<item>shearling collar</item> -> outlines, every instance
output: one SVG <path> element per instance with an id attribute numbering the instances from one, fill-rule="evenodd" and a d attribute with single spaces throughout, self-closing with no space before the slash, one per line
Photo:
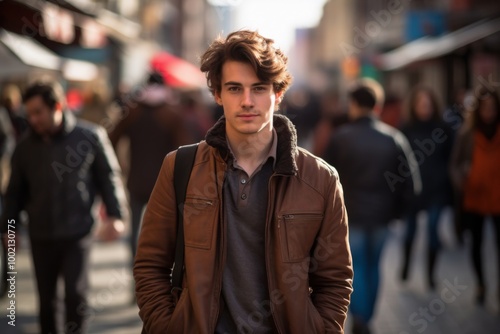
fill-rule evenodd
<path id="1" fill-rule="evenodd" d="M 297 171 L 297 165 L 295 161 L 295 156 L 297 153 L 297 136 L 295 127 L 287 117 L 276 113 L 273 117 L 273 125 L 278 137 L 277 158 L 275 172 L 279 174 L 295 175 Z M 209 130 L 206 136 L 206 142 L 211 146 L 217 149 L 224 160 L 226 160 L 230 153 L 227 143 L 226 136 L 226 122 L 225 117 L 221 117 L 217 123 Z"/>

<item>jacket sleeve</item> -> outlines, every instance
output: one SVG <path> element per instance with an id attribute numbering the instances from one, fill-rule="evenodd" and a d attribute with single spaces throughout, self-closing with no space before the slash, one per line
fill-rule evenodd
<path id="1" fill-rule="evenodd" d="M 333 180 L 330 184 L 326 206 L 324 220 L 316 241 L 316 245 L 313 251 L 313 263 L 318 267 L 310 273 L 310 285 L 313 290 L 311 296 L 313 303 L 324 320 L 326 333 L 342 333 L 347 315 L 352 289 L 353 270 L 348 235 L 348 219 L 343 197 L 343 191 L 336 172 L 334 172 Z"/>
<path id="2" fill-rule="evenodd" d="M 139 314 L 148 333 L 165 333 L 175 307 L 175 301 L 171 291 L 170 274 L 174 259 L 176 236 L 176 203 L 173 182 L 173 167 L 175 156 L 175 151 L 168 154 L 164 160 L 145 212 L 140 233 L 133 271 L 136 285 L 136 291 L 137 303 L 140 309 Z"/>
<path id="3" fill-rule="evenodd" d="M 98 191 L 101 196 L 106 208 L 107 215 L 119 219 L 124 219 L 127 215 L 125 191 L 121 177 L 121 171 L 117 159 L 106 132 L 103 128 L 99 127 L 96 131 L 96 143 L 95 158 L 92 166 L 94 178 Z"/>
<path id="4" fill-rule="evenodd" d="M 11 159 L 11 173 L 9 183 L 6 192 L 3 205 L 3 213 L 1 218 L 0 229 L 0 233 L 7 233 L 7 228 L 8 220 L 13 219 L 19 222 L 19 214 L 24 208 L 27 195 L 27 184 L 21 164 L 21 153 L 18 146 L 15 150 Z"/>

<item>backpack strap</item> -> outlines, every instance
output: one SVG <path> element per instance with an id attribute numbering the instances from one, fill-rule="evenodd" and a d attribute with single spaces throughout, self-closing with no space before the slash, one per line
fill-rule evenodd
<path id="1" fill-rule="evenodd" d="M 189 145 L 179 147 L 176 154 L 174 169 L 174 185 L 176 197 L 177 213 L 177 234 L 174 265 L 172 271 L 172 292 L 176 289 L 181 290 L 182 288 L 182 281 L 184 262 L 184 237 L 183 214 L 184 204 L 186 196 L 187 185 L 190 177 L 197 151 L 198 143 Z"/>

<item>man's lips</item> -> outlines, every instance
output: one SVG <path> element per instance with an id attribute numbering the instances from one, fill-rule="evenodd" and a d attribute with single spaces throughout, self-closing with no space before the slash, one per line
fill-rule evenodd
<path id="1" fill-rule="evenodd" d="M 245 119 L 249 119 L 259 116 L 256 114 L 241 114 L 237 116 L 237 117 Z"/>

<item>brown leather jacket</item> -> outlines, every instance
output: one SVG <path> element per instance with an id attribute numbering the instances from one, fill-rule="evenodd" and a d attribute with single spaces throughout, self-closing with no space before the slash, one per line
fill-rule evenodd
<path id="1" fill-rule="evenodd" d="M 350 300 L 353 273 L 348 238 L 348 225 L 342 190 L 336 171 L 322 160 L 296 146 L 296 135 L 292 123 L 284 116 L 274 115 L 274 126 L 278 135 L 277 162 L 269 183 L 269 200 L 266 227 L 266 254 L 269 300 L 264 305 L 270 305 L 277 332 L 283 334 L 342 333 Z M 213 333 L 219 316 L 222 276 L 225 259 L 225 226 L 222 196 L 228 150 L 225 134 L 225 122 L 222 118 L 208 133 L 205 141 L 200 143 L 188 187 L 184 212 L 185 246 L 185 271 L 182 292 L 178 301 L 171 292 L 170 269 L 173 263 L 176 238 L 176 208 L 173 184 L 173 171 L 175 152 L 170 153 L 165 159 L 144 217 L 134 269 L 137 300 L 146 333 Z"/>

